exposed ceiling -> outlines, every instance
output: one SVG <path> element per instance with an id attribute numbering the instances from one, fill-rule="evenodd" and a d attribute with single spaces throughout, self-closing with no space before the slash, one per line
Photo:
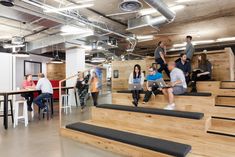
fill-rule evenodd
<path id="1" fill-rule="evenodd" d="M 185 8 L 176 11 L 176 17 L 174 21 L 157 29 L 153 29 L 149 30 L 145 28 L 141 28 L 133 32 L 139 35 L 152 35 L 154 36 L 153 40 L 138 43 L 134 52 L 139 53 L 153 50 L 156 46 L 157 42 L 161 40 L 166 42 L 168 48 L 171 48 L 173 44 L 184 42 L 186 35 L 192 35 L 194 40 L 215 40 L 218 38 L 235 36 L 235 11 L 235 1 L 231 0 L 163 0 L 170 8 L 176 6 L 181 5 Z M 10 41 L 12 36 L 21 36 L 25 37 L 26 42 L 33 43 L 31 46 L 37 44 L 37 49 L 32 48 L 32 52 L 37 53 L 44 53 L 53 50 L 49 47 L 59 47 L 60 50 L 65 50 L 65 45 L 60 43 L 71 42 L 81 45 L 82 41 L 87 42 L 87 39 L 80 36 L 65 37 L 59 36 L 61 26 L 68 24 L 76 25 L 80 24 L 77 20 L 61 14 L 53 13 L 45 13 L 39 6 L 43 4 L 57 8 L 62 6 L 79 4 L 82 0 L 37 0 L 38 6 L 31 4 L 35 2 L 35 0 L 15 0 L 15 6 L 10 8 L 4 6 L 0 6 L 0 42 L 5 42 Z M 118 34 L 128 36 L 134 33 L 127 30 L 128 20 L 141 17 L 140 16 L 139 12 L 133 12 L 127 13 L 118 8 L 122 0 L 94 0 L 94 6 L 84 9 L 80 9 L 76 11 L 78 18 L 85 18 L 90 22 L 108 30 L 113 31 L 118 33 L 107 32 L 101 29 L 94 28 L 98 36 L 107 37 L 109 36 L 118 40 L 119 47 L 119 51 L 123 52 L 128 47 L 129 43 L 122 37 Z M 143 0 L 139 0 L 143 5 L 143 9 L 152 8 Z M 156 12 L 150 15 L 156 17 L 161 16 L 160 12 Z M 55 39 L 46 45 L 47 44 L 41 42 L 49 39 Z M 63 38 L 63 40 L 55 40 L 59 38 Z M 77 43 L 78 39 L 80 42 Z"/>

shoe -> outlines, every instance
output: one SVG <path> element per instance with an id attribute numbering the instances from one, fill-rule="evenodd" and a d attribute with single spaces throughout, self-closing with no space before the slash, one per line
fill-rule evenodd
<path id="1" fill-rule="evenodd" d="M 191 93 L 197 93 L 197 89 L 196 88 L 192 88 Z"/>
<path id="2" fill-rule="evenodd" d="M 132 103 L 136 108 L 138 105 L 139 104 L 135 101 L 132 101 Z"/>
<path id="3" fill-rule="evenodd" d="M 48 109 L 48 107 L 46 106 L 42 109 L 43 111 L 43 113 L 47 113 Z"/>
<path id="4" fill-rule="evenodd" d="M 172 104 L 167 105 L 164 109 L 167 110 L 174 110 L 175 108 L 175 104 L 174 103 Z"/>

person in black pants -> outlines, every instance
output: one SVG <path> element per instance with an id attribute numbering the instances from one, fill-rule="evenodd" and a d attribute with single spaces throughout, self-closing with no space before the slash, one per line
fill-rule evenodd
<path id="1" fill-rule="evenodd" d="M 76 84 L 76 88 L 77 88 L 80 101 L 81 108 L 82 110 L 85 106 L 86 96 L 88 93 L 89 86 L 88 84 L 89 80 L 89 76 L 86 76 L 84 79 L 84 73 L 79 73 L 79 77 Z"/>
<path id="2" fill-rule="evenodd" d="M 143 104 L 147 103 L 151 97 L 152 94 L 156 95 L 160 93 L 160 90 L 157 88 L 159 88 L 155 81 L 158 79 L 162 79 L 162 74 L 158 72 L 155 72 L 157 71 L 153 68 L 155 67 L 150 67 L 149 70 L 149 75 L 147 75 L 146 80 L 147 78 L 146 88 L 147 86 L 147 91 L 145 92 L 144 101 L 143 99 Z"/>
<path id="3" fill-rule="evenodd" d="M 98 104 L 99 87 L 99 80 L 96 72 L 94 71 L 93 71 L 91 80 L 90 87 L 92 97 L 94 106 L 97 106 Z"/>
<path id="4" fill-rule="evenodd" d="M 141 87 L 144 83 L 144 75 L 145 74 L 141 73 L 141 68 L 139 64 L 136 64 L 134 67 L 134 69 L 132 73 L 130 74 L 129 79 L 129 85 L 133 85 L 133 84 L 137 85 L 141 85 Z M 135 89 L 137 90 L 132 90 L 133 104 L 133 105 L 137 107 L 138 106 L 138 102 L 140 98 L 140 93 L 142 89 Z"/>
<path id="5" fill-rule="evenodd" d="M 33 111 L 32 106 L 32 105 L 34 98 L 34 93 L 32 92 L 27 92 L 29 93 L 24 93 L 20 95 L 25 98 L 27 101 L 28 111 L 31 111 L 29 112 Z M 32 79 L 32 75 L 30 74 L 29 74 L 25 76 L 25 80 L 23 82 L 23 89 L 34 89 L 35 87 L 35 85 Z"/>
<path id="6" fill-rule="evenodd" d="M 166 59 L 165 61 L 166 51 L 166 47 L 162 41 L 161 40 L 158 44 L 158 46 L 155 51 L 154 54 L 155 58 L 155 62 L 160 65 L 160 69 L 159 67 L 158 72 L 162 73 L 163 69 L 169 78 L 170 78 L 170 73 L 168 69 Z"/>
<path id="7" fill-rule="evenodd" d="M 198 68 L 193 70 L 192 75 L 192 91 L 190 92 L 197 92 L 196 83 L 198 81 L 206 81 L 211 79 L 212 73 L 212 65 L 207 58 L 207 57 L 206 53 L 202 53 L 198 58 Z"/>
<path id="8" fill-rule="evenodd" d="M 176 67 L 182 70 L 185 76 L 186 83 L 188 84 L 190 80 L 191 69 L 191 65 L 189 61 L 188 62 L 187 57 L 185 53 L 181 53 L 180 56 L 180 60 L 176 63 Z"/>

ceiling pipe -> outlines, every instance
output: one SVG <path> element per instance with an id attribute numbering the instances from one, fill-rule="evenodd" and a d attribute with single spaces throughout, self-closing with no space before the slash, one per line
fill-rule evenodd
<path id="1" fill-rule="evenodd" d="M 169 8 L 162 0 L 144 0 L 147 4 L 154 8 L 164 16 L 156 17 L 158 18 L 153 18 L 150 23 L 154 26 L 158 26 L 158 27 L 164 24 L 167 24 L 171 22 L 175 19 L 176 14 L 172 11 Z"/>
<path id="2" fill-rule="evenodd" d="M 86 19 L 82 17 L 74 16 L 67 14 L 67 12 L 61 11 L 59 11 L 55 12 L 66 17 L 68 17 L 72 19 L 77 20 L 77 21 L 87 25 L 101 30 L 105 32 L 111 33 L 123 38 L 131 40 L 135 40 L 137 39 L 129 36 L 127 36 L 125 35 L 108 29 L 104 28 L 101 27 L 94 24 Z M 35 6 L 38 7 L 42 8 L 43 9 L 47 8 L 50 9 L 56 9 L 55 7 L 49 6 L 40 2 L 33 0 L 22 0 L 22 1 Z"/>

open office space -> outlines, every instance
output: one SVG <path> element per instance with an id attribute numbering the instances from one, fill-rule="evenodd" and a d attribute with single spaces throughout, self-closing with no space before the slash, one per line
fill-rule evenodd
<path id="1" fill-rule="evenodd" d="M 231 0 L 107 0 L 0 0 L 0 141 L 0 156 L 13 157 L 17 156 L 24 157 L 120 157 L 124 156 L 137 157 L 235 157 L 235 62 L 235 26 L 235 1 Z"/>

